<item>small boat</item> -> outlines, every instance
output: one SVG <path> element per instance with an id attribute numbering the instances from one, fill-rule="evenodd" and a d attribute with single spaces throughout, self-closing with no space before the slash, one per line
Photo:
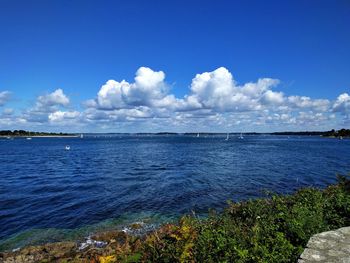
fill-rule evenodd
<path id="1" fill-rule="evenodd" d="M 199 137 L 199 133 L 197 133 L 197 137 Z"/>
<path id="2" fill-rule="evenodd" d="M 84 137 L 82 133 L 80 136 L 81 139 Z"/>
<path id="3" fill-rule="evenodd" d="M 225 139 L 225 141 L 229 140 L 229 133 L 227 133 L 227 135 Z"/>
<path id="4" fill-rule="evenodd" d="M 70 150 L 70 146 L 68 145 L 66 145 L 65 148 L 65 150 Z"/>
<path id="5" fill-rule="evenodd" d="M 242 137 L 242 132 L 238 138 L 240 139 L 244 139 L 243 135 Z"/>
<path id="6" fill-rule="evenodd" d="M 32 140 L 32 138 L 30 137 L 25 138 L 28 140 Z"/>

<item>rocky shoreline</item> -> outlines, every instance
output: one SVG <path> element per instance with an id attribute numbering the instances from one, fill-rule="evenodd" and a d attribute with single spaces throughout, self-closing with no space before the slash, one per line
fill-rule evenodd
<path id="1" fill-rule="evenodd" d="M 43 262 L 109 262 L 108 260 L 112 261 L 113 256 L 119 251 L 124 251 L 135 250 L 140 243 L 140 237 L 130 235 L 124 231 L 109 231 L 95 234 L 83 241 L 79 242 L 62 242 L 50 243 L 42 245 L 25 247 L 20 249 L 16 249 L 8 252 L 0 252 L 0 262 L 7 263 L 20 263 Z M 136 229 L 142 226 L 136 224 L 132 227 Z"/>

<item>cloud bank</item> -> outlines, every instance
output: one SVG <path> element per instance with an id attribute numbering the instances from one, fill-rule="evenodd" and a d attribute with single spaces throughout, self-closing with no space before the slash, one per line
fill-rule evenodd
<path id="1" fill-rule="evenodd" d="M 304 130 L 308 129 L 317 130 L 336 128 L 350 123 L 350 96 L 346 93 L 341 94 L 334 100 L 315 98 L 298 95 L 286 95 L 283 91 L 277 90 L 281 80 L 269 78 L 261 78 L 254 82 L 239 84 L 228 69 L 221 67 L 213 71 L 197 74 L 192 80 L 187 95 L 178 99 L 172 92 L 172 87 L 165 80 L 166 76 L 163 71 L 155 71 L 146 67 L 140 67 L 136 72 L 134 81 L 130 83 L 125 80 L 109 80 L 99 88 L 95 97 L 83 102 L 83 110 L 73 109 L 69 98 L 61 88 L 37 98 L 33 106 L 17 114 L 5 109 L 0 117 L 0 124 L 10 126 L 20 125 L 31 127 L 43 127 L 62 128 L 68 125 L 71 129 L 87 131 L 111 131 L 120 132 L 159 131 L 249 131 L 294 130 Z M 10 93 L 4 90 L 0 95 L 0 106 L 4 106 L 8 101 Z"/>

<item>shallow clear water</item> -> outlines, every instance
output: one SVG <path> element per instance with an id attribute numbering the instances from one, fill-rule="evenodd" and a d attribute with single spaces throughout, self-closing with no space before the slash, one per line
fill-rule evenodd
<path id="1" fill-rule="evenodd" d="M 303 186 L 312 186 L 323 187 L 336 181 L 336 173 L 348 173 L 350 169 L 350 140 L 339 140 L 316 137 L 280 136 L 247 136 L 241 141 L 234 135 L 227 141 L 223 140 L 226 136 L 193 137 L 189 136 L 109 136 L 86 136 L 82 139 L 78 138 L 35 138 L 31 140 L 19 139 L 9 140 L 0 138 L 0 248 L 10 248 L 31 243 L 71 238 L 94 231 L 117 227 L 132 221 L 146 221 L 152 224 L 173 219 L 182 214 L 194 211 L 198 214 L 206 213 L 209 208 L 223 208 L 227 200 L 239 200 L 263 196 L 263 190 L 269 190 L 280 193 L 289 193 Z M 65 145 L 70 145 L 70 151 L 65 150 Z"/>

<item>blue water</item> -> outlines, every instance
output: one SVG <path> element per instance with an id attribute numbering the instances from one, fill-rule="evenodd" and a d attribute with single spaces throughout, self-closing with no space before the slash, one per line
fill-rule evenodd
<path id="1" fill-rule="evenodd" d="M 350 140 L 339 140 L 316 137 L 280 136 L 247 136 L 241 141 L 234 135 L 226 142 L 223 136 L 194 137 L 188 136 L 111 136 L 86 136 L 82 139 L 78 138 L 35 138 L 31 140 L 19 139 L 9 140 L 0 138 L 0 248 L 10 248 L 31 243 L 62 239 L 68 236 L 76 237 L 83 233 L 116 227 L 129 221 L 138 221 L 161 222 L 195 210 L 196 214 L 204 214 L 211 208 L 219 209 L 225 206 L 227 200 L 239 200 L 264 196 L 263 190 L 270 190 L 279 193 L 290 193 L 303 186 L 323 187 L 336 181 L 336 173 L 348 173 L 350 169 Z M 65 145 L 70 145 L 70 151 L 65 150 Z"/>

